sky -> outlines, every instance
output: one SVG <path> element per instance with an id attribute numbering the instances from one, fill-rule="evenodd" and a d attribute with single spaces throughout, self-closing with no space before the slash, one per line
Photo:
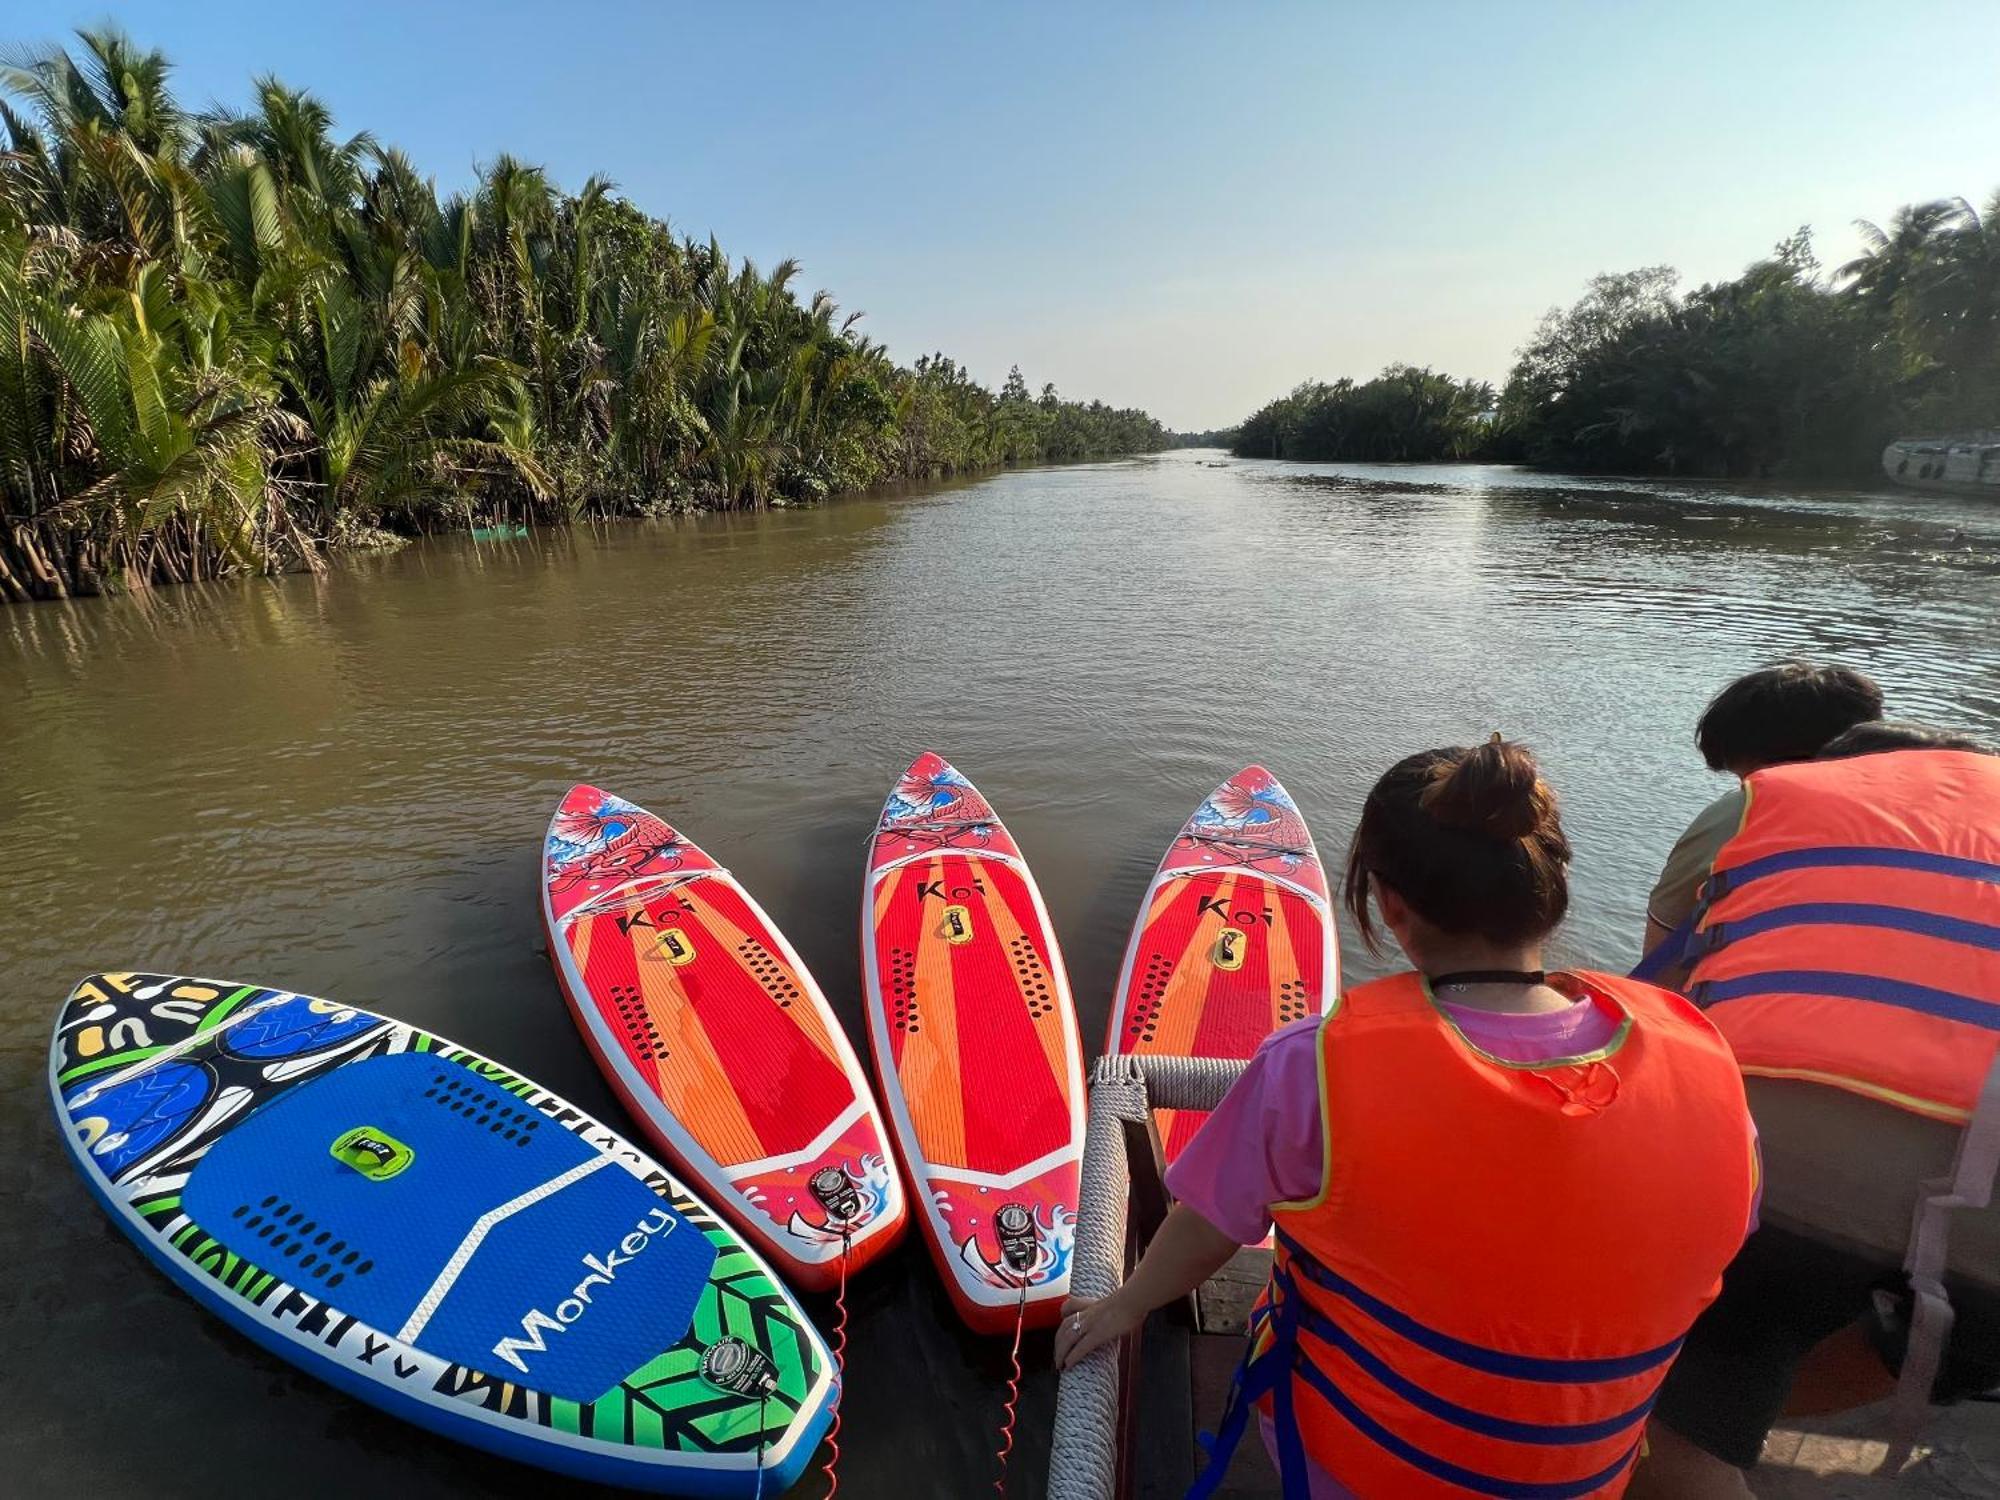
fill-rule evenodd
<path id="1" fill-rule="evenodd" d="M 403 0 L 396 4 L 254 0 L 45 1 L 0 23 L 7 45 L 61 41 L 65 28 L 111 19 L 173 59 L 182 103 L 243 106 L 262 72 L 320 95 L 349 130 L 400 146 L 448 191 L 501 151 L 544 165 L 567 188 L 601 172 L 644 210 L 765 266 L 789 254 L 902 361 L 942 349 L 994 386 L 1018 363 L 1032 385 L 1144 408 L 1182 431 L 1229 425 L 1304 379 L 1364 378 L 1398 360 L 1499 383 L 1543 312 L 1575 300 L 1592 274 L 1665 262 L 1690 285 L 1733 275 L 1803 223 L 1831 268 L 1857 252 L 1854 218 L 1886 219 L 1907 202 L 2000 190 L 2000 0 L 1674 0 L 1498 3 L 806 5 Z"/>

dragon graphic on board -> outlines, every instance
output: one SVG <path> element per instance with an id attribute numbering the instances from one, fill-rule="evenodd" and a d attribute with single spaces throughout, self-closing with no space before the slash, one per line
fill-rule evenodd
<path id="1" fill-rule="evenodd" d="M 878 832 L 917 842 L 948 846 L 966 842 L 986 843 L 998 818 L 983 797 L 958 770 L 938 760 L 927 768 L 922 760 L 899 779 L 882 814 Z"/>
<path id="2" fill-rule="evenodd" d="M 621 880 L 649 870 L 670 870 L 680 865 L 684 841 L 678 832 L 660 818 L 623 799 L 607 795 L 586 809 L 565 809 L 558 814 L 547 841 L 547 856 L 554 875 L 552 890 L 565 891 L 583 883 Z"/>
<path id="3" fill-rule="evenodd" d="M 1176 843 L 1189 847 L 1204 845 L 1224 848 L 1254 866 L 1273 865 L 1286 873 L 1300 865 L 1310 848 L 1310 837 L 1303 819 L 1288 794 L 1272 781 L 1241 778 L 1225 783 L 1201 805 Z"/>

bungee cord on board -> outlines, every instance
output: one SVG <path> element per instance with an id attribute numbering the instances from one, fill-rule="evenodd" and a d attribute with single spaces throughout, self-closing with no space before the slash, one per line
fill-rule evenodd
<path id="1" fill-rule="evenodd" d="M 1020 1352 L 1025 1322 L 1026 1302 L 1030 1276 L 1022 1272 L 1019 1276 L 1020 1297 L 1018 1301 L 1010 1353 L 1010 1373 L 1003 1408 L 1003 1418 L 1000 1430 L 1000 1445 L 997 1451 L 998 1473 L 995 1484 L 996 1494 L 1005 1498 L 1008 1462 L 1015 1439 L 1022 1369 Z"/>
<path id="2" fill-rule="evenodd" d="M 766 1421 L 769 1396 L 768 1390 L 759 1398 L 758 1413 L 758 1441 L 755 1483 L 752 1500 L 763 1500 L 766 1471 L 764 1461 L 768 1430 Z"/>
<path id="3" fill-rule="evenodd" d="M 834 1500 L 839 1488 L 837 1468 L 840 1453 L 839 1437 L 845 1394 L 845 1359 L 848 1311 L 845 1299 L 851 1247 L 851 1228 L 843 1224 L 839 1278 L 835 1298 L 835 1318 L 832 1340 L 832 1352 L 839 1388 L 832 1410 L 826 1441 L 828 1455 L 822 1470 L 829 1481 L 825 1500 Z"/>

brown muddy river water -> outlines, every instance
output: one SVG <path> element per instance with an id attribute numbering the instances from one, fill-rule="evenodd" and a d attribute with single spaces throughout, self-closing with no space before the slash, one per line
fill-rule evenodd
<path id="1" fill-rule="evenodd" d="M 48 1025 L 73 980 L 98 967 L 200 972 L 344 999 L 433 1028 L 522 1070 L 614 1123 L 623 1118 L 577 1038 L 539 946 L 539 840 L 561 791 L 585 778 L 661 812 L 730 865 L 792 938 L 863 1049 L 856 934 L 864 839 L 893 777 L 925 746 L 949 755 L 996 803 L 1038 873 L 1067 955 L 1088 1052 L 1097 1049 L 1128 924 L 1164 845 L 1207 789 L 1252 758 L 1277 771 L 1336 860 L 1372 778 L 1407 751 L 1505 731 L 1535 745 L 1561 794 L 1578 861 L 1562 957 L 1616 969 L 1635 959 L 1646 890 L 1676 832 L 1722 784 L 1702 768 L 1690 736 L 1704 699 L 1734 673 L 1786 653 L 1842 658 L 1879 676 L 1898 715 L 2000 734 L 2000 504 L 1891 493 L 1794 492 L 1559 478 L 1490 467 L 1285 466 L 1182 453 L 1128 462 L 1022 471 L 939 491 L 772 514 L 613 527 L 497 544 L 428 543 L 331 573 L 0 612 L 0 1038 L 4 1038 L 5 1390 L 0 1469 L 22 1494 L 544 1494 L 549 1478 L 430 1438 L 293 1373 L 169 1288 L 91 1203 L 54 1135 L 44 1076 Z M 856 1495 L 989 1493 L 1006 1348 L 960 1335 L 915 1240 L 854 1287 L 842 1482 Z M 1031 1369 L 1010 1494 L 1039 1494 L 1054 1394 L 1045 1338 L 1025 1350 Z M 1383 967 L 1348 943 L 1350 981 Z"/>

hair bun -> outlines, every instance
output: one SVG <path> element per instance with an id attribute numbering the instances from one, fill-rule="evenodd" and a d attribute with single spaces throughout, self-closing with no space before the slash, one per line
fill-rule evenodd
<path id="1" fill-rule="evenodd" d="M 1500 840 L 1521 840 L 1557 822 L 1556 796 L 1542 779 L 1534 756 L 1525 746 L 1505 741 L 1497 732 L 1487 743 L 1459 753 L 1455 760 L 1440 760 L 1419 802 L 1423 809 L 1440 825 Z"/>

